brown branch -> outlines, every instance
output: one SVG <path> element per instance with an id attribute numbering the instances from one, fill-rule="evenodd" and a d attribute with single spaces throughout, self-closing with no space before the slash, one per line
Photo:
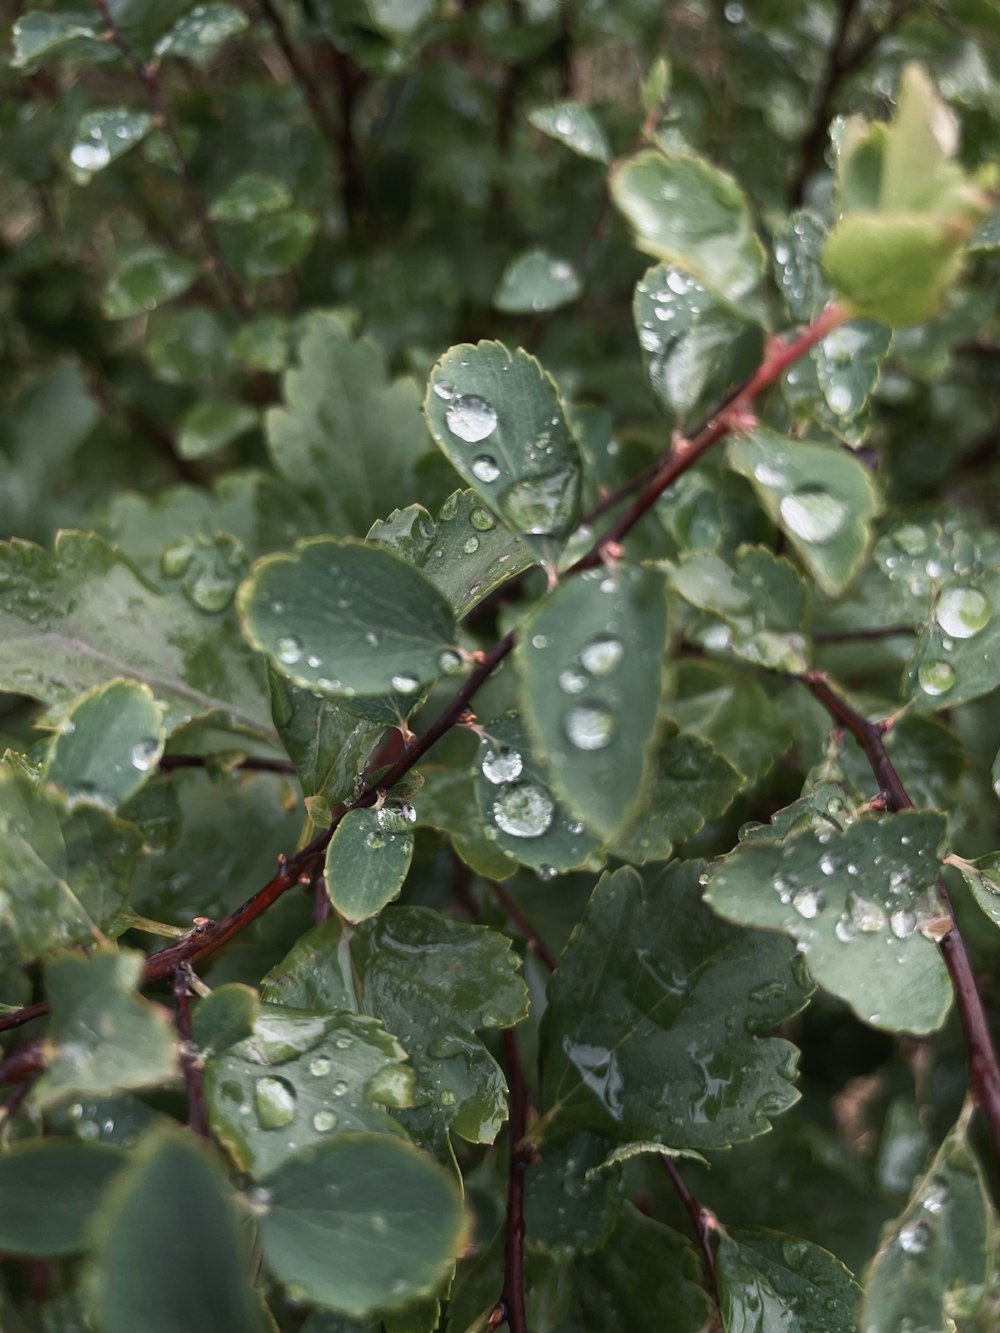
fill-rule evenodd
<path id="1" fill-rule="evenodd" d="M 550 972 L 556 971 L 557 961 L 555 956 L 509 895 L 498 882 L 488 880 L 489 888 L 503 908 L 507 915 L 519 929 L 529 949 L 536 953 Z"/>
<path id="2" fill-rule="evenodd" d="M 172 986 L 175 1003 L 175 1023 L 181 1040 L 180 1051 L 180 1060 L 187 1092 L 189 1113 L 188 1124 L 195 1133 L 202 1137 L 209 1137 L 209 1118 L 204 1087 L 202 1066 L 197 1048 L 194 1041 L 189 986 L 193 973 L 189 963 L 184 962 L 175 967 L 172 977 Z"/>
<path id="3" fill-rule="evenodd" d="M 291 761 L 264 757 L 246 756 L 229 766 L 234 771 L 255 771 L 294 776 L 296 772 L 295 765 Z M 162 772 L 169 772 L 180 769 L 203 768 L 210 766 L 216 757 L 211 754 L 200 755 L 192 754 L 165 754 L 160 758 L 159 767 Z"/>
<path id="4" fill-rule="evenodd" d="M 711 1239 L 717 1227 L 715 1216 L 710 1210 L 700 1206 L 684 1181 L 672 1157 L 668 1154 L 661 1153 L 660 1160 L 689 1216 L 704 1257 L 706 1272 L 711 1290 L 717 1302 L 718 1298 L 717 1278 L 714 1252 Z"/>
<path id="5" fill-rule="evenodd" d="M 146 62 L 125 37 L 111 13 L 108 0 L 91 0 L 107 27 L 108 35 L 136 76 L 151 107 L 156 125 L 166 140 L 191 211 L 196 220 L 212 271 L 217 275 L 230 301 L 239 314 L 245 316 L 250 313 L 251 303 L 225 260 L 218 236 L 204 200 L 192 176 L 190 168 L 163 100 L 155 65 Z"/>
<path id="6" fill-rule="evenodd" d="M 43 1071 L 48 1061 L 41 1041 L 33 1040 L 21 1044 L 9 1055 L 0 1062 L 0 1084 L 21 1082 L 34 1077 Z"/>
<path id="7" fill-rule="evenodd" d="M 819 86 L 810 123 L 799 148 L 798 167 L 790 190 L 790 208 L 797 208 L 803 204 L 806 184 L 822 155 L 827 141 L 832 102 L 838 87 L 854 61 L 848 61 L 845 48 L 848 30 L 857 7 L 857 0 L 840 0 L 840 9 L 832 41 L 828 49 L 825 67 Z"/>
<path id="8" fill-rule="evenodd" d="M 501 1298 L 487 1320 L 486 1328 L 492 1331 L 506 1323 L 511 1333 L 527 1333 L 524 1274 L 524 1179 L 527 1169 L 535 1159 L 533 1149 L 524 1142 L 527 1126 L 527 1093 L 514 1029 L 506 1029 L 501 1033 L 510 1091 L 510 1164 L 509 1168 L 504 1276 Z"/>
<path id="9" fill-rule="evenodd" d="M 958 926 L 946 885 L 939 879 L 938 892 L 950 921 L 948 931 L 938 942 L 951 978 L 966 1039 L 970 1068 L 971 1095 L 987 1116 L 997 1152 L 1000 1156 L 1000 1071 L 983 1002 L 977 987 L 966 945 Z M 811 671 L 799 677 L 835 720 L 856 739 L 866 754 L 875 777 L 885 795 L 886 808 L 895 811 L 913 808 L 913 804 L 886 750 L 883 737 L 885 726 L 867 720 L 833 689 L 823 672 Z"/>

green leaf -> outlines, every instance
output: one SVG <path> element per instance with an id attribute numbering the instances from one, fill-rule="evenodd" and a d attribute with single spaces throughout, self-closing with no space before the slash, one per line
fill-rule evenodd
<path id="1" fill-rule="evenodd" d="M 245 31 L 249 26 L 249 19 L 243 11 L 234 5 L 216 2 L 196 5 L 180 17 L 170 30 L 157 41 L 153 51 L 156 56 L 188 59 L 197 65 L 206 65 L 215 57 L 221 45 L 231 37 Z"/>
<path id="2" fill-rule="evenodd" d="M 412 36 L 420 26 L 434 15 L 436 7 L 435 0 L 363 0 L 374 25 L 391 40 L 404 41 Z"/>
<path id="3" fill-rule="evenodd" d="M 238 1042 L 251 1035 L 260 1010 L 259 998 L 255 990 L 241 984 L 231 984 L 219 987 L 200 1000 L 194 1012 L 193 1021 L 194 1039 L 204 1060 L 227 1050 Z"/>
<path id="4" fill-rule="evenodd" d="M 193 261 L 179 254 L 173 254 L 157 246 L 147 245 L 128 251 L 121 259 L 115 272 L 106 285 L 102 299 L 102 309 L 107 318 L 116 320 L 146 313 L 187 290 L 198 275 L 198 267 Z"/>
<path id="5" fill-rule="evenodd" d="M 90 942 L 100 930 L 109 927 L 125 901 L 142 843 L 137 829 L 99 808 L 82 806 L 72 811 L 56 790 L 41 787 L 7 761 L 0 768 L 0 950 L 29 962 L 59 946 Z"/>
<path id="6" fill-rule="evenodd" d="M 54 738 L 41 773 L 66 793 L 71 806 L 80 803 L 96 804 L 114 811 L 141 788 L 158 765 L 165 737 L 161 708 L 148 685 L 131 680 L 120 680 L 92 688 L 68 709 Z"/>
<path id="7" fill-rule="evenodd" d="M 257 410 L 246 404 L 215 398 L 206 398 L 198 401 L 183 417 L 177 444 L 179 454 L 185 458 L 201 458 L 216 452 L 257 425 L 260 418 Z"/>
<path id="8" fill-rule="evenodd" d="M 663 578 L 651 570 L 621 566 L 612 572 L 596 570 L 560 584 L 524 621 L 517 649 L 522 714 L 539 753 L 546 756 L 552 790 L 590 830 L 607 838 L 615 836 L 634 812 L 648 772 L 661 689 L 661 669 L 667 626 Z"/>
<path id="9" fill-rule="evenodd" d="M 544 877 L 584 864 L 598 849 L 599 843 L 554 799 L 548 786 L 543 764 L 534 756 L 521 719 L 516 713 L 509 713 L 484 725 L 475 770 L 476 799 L 486 839 L 522 864 L 536 867 Z"/>
<path id="10" fill-rule="evenodd" d="M 681 429 L 714 406 L 732 386 L 741 381 L 759 361 L 761 331 L 730 306 L 724 303 L 698 280 L 672 264 L 660 264 L 648 270 L 637 285 L 633 305 L 633 315 L 647 376 L 656 397 L 671 425 Z"/>
<path id="11" fill-rule="evenodd" d="M 562 545 L 575 528 L 580 516 L 581 463 L 577 445 L 567 423 L 557 386 L 535 358 L 520 349 L 512 353 L 498 341 L 454 346 L 436 364 L 431 375 L 424 407 L 432 435 L 450 462 L 483 498 L 488 506 L 545 562 L 554 561 Z"/>
<path id="12" fill-rule="evenodd" d="M 381 729 L 325 699 L 316 697 L 312 691 L 297 686 L 269 666 L 268 678 L 274 722 L 286 751 L 293 763 L 305 798 L 318 797 L 331 806 L 351 796 Z"/>
<path id="13" fill-rule="evenodd" d="M 855 1309 L 860 1290 L 847 1269 L 834 1256 L 810 1242 L 778 1232 L 759 1229 L 721 1230 L 717 1231 L 716 1266 L 722 1324 L 727 1333 L 747 1333 L 751 1330 L 780 1330 L 784 1333 L 858 1333 Z"/>
<path id="14" fill-rule="evenodd" d="M 542 1113 L 530 1136 L 539 1143 L 584 1128 L 641 1149 L 674 1151 L 726 1146 L 761 1134 L 770 1127 L 770 1119 L 795 1103 L 796 1050 L 786 1041 L 762 1036 L 803 1007 L 809 992 L 799 974 L 794 948 L 776 937 L 734 929 L 713 918 L 701 901 L 697 863 L 676 863 L 665 871 L 643 877 L 627 866 L 602 877 L 552 979 L 541 1031 Z"/>
<path id="15" fill-rule="evenodd" d="M 271 734 L 270 717 L 258 678 L 238 635 L 229 623 L 207 622 L 199 610 L 185 599 L 157 594 L 119 553 L 94 534 L 61 533 L 53 555 L 27 543 L 0 544 L 0 687 L 35 697 L 49 705 L 49 718 L 63 716 L 65 706 L 90 688 L 124 676 L 145 683 L 165 709 L 165 725 L 170 731 L 192 718 L 216 710 L 236 727 L 266 736 Z"/>
<path id="16" fill-rule="evenodd" d="M 301 261 L 309 251 L 318 227 L 318 217 L 301 209 L 290 209 L 279 213 L 272 213 L 227 228 L 224 238 L 224 249 L 234 268 L 252 282 L 281 276 Z"/>
<path id="17" fill-rule="evenodd" d="M 800 631 L 803 618 L 804 588 L 791 564 L 763 547 L 740 547 L 732 566 L 715 553 L 688 552 L 670 575 L 670 584 L 688 603 L 714 618 L 701 632 L 696 628 L 688 634 L 708 647 L 724 649 L 753 664 L 794 674 L 807 668 L 807 644 Z"/>
<path id="18" fill-rule="evenodd" d="M 65 955 L 49 960 L 43 969 L 51 1010 L 48 1040 L 50 1050 L 48 1067 L 32 1091 L 32 1097 L 41 1107 L 63 1100 L 71 1093 L 99 1095 L 120 1089 L 146 1087 L 174 1079 L 177 1071 L 177 1048 L 168 1013 L 135 993 L 143 972 L 144 956 L 136 951 L 107 952 L 84 956 Z"/>
<path id="19" fill-rule="evenodd" d="M 285 406 L 269 409 L 266 418 L 268 444 L 276 470 L 311 501 L 328 532 L 361 535 L 393 506 L 409 504 L 413 498 L 413 468 L 428 444 L 416 386 L 411 379 L 389 380 L 384 354 L 371 340 L 353 338 L 343 318 L 320 310 L 307 316 L 298 349 L 298 363 L 286 372 L 282 381 Z"/>
<path id="20" fill-rule="evenodd" d="M 576 300 L 583 290 L 582 282 L 573 264 L 540 247 L 536 247 L 519 255 L 507 264 L 493 298 L 493 304 L 497 309 L 512 313 L 541 313 L 557 309 Z"/>
<path id="21" fill-rule="evenodd" d="M 984 856 L 968 861 L 955 855 L 951 855 L 945 859 L 960 871 L 975 900 L 982 910 L 995 924 L 1000 925 L 1000 853 L 990 853 Z"/>
<path id="22" fill-rule="evenodd" d="M 532 559 L 522 542 L 496 521 L 492 513 L 484 507 L 475 491 L 461 490 L 449 496 L 441 506 L 436 521 L 420 504 L 394 511 L 387 519 L 374 524 L 365 540 L 389 549 L 423 572 L 447 598 L 457 618 L 461 618 L 503 584 L 532 565 Z"/>
<path id="23" fill-rule="evenodd" d="M 844 422 L 857 418 L 878 385 L 884 360 L 889 350 L 892 337 L 890 330 L 871 321 L 856 320 L 835 329 L 818 344 L 812 354 L 823 395 L 831 411 Z"/>
<path id="24" fill-rule="evenodd" d="M 204 1080 L 213 1131 L 239 1166 L 257 1179 L 274 1171 L 302 1149 L 348 1132 L 363 1130 L 386 1134 L 402 1133 L 386 1108 L 409 1105 L 414 1079 L 402 1047 L 376 1020 L 341 1010 L 329 1013 L 262 1005 L 249 1036 L 208 1059 Z"/>
<path id="25" fill-rule="evenodd" d="M 610 187 L 614 202 L 632 227 L 638 249 L 695 277 L 705 287 L 735 304 L 757 286 L 763 273 L 764 253 L 753 231 L 747 201 L 733 178 L 698 157 L 647 149 L 617 164 L 611 175 Z"/>
<path id="26" fill-rule="evenodd" d="M 91 111 L 84 114 L 77 125 L 74 141 L 69 152 L 71 175 L 77 184 L 86 185 L 92 177 L 143 139 L 153 127 L 154 121 L 150 112 L 121 107 Z"/>
<path id="27" fill-rule="evenodd" d="M 282 211 L 288 208 L 293 202 L 291 193 L 285 183 L 276 177 L 258 173 L 246 173 L 229 183 L 213 201 L 210 212 L 212 217 L 223 223 L 236 223 L 252 221 L 259 217 Z"/>
<path id="28" fill-rule="evenodd" d="M 637 864 L 670 859 L 674 846 L 694 836 L 709 821 L 724 813 L 743 785 L 743 776 L 710 742 L 671 724 L 661 732 L 649 784 L 638 815 L 623 838 L 619 838 L 614 847 L 615 854 L 622 859 Z"/>
<path id="29" fill-rule="evenodd" d="M 239 1229 L 228 1184 L 209 1152 L 189 1133 L 174 1127 L 155 1130 L 137 1149 L 127 1170 L 117 1178 L 93 1228 L 94 1256 L 88 1276 L 88 1304 L 101 1333 L 179 1333 L 257 1333 L 263 1326 L 250 1277 L 250 1255 Z"/>
<path id="30" fill-rule="evenodd" d="M 288 323 L 284 318 L 274 315 L 262 315 L 244 323 L 234 334 L 232 340 L 232 353 L 241 364 L 252 370 L 261 370 L 277 373 L 286 369 L 289 358 L 289 332 Z"/>
<path id="31" fill-rule="evenodd" d="M 540 1160 L 527 1175 L 524 1201 L 526 1242 L 531 1249 L 563 1261 L 598 1251 L 608 1240 L 622 1207 L 623 1191 L 618 1167 L 589 1174 L 595 1168 L 599 1168 L 607 1155 L 608 1142 L 583 1131 L 564 1142 L 547 1146 Z"/>
<path id="32" fill-rule="evenodd" d="M 680 663 L 677 696 L 670 707 L 674 717 L 684 730 L 698 734 L 713 744 L 745 777 L 750 787 L 759 783 L 791 743 L 791 733 L 781 711 L 755 678 L 744 672 L 709 663 Z"/>
<path id="33" fill-rule="evenodd" d="M 931 618 L 918 639 L 904 673 L 904 694 L 920 712 L 953 707 L 991 691 L 1000 683 L 1000 613 L 1000 570 L 988 570 L 953 578 L 937 586 Z"/>
<path id="34" fill-rule="evenodd" d="M 299 936 L 286 957 L 264 977 L 261 986 L 261 995 L 265 1002 L 288 1009 L 316 1010 L 328 1013 L 334 1010 L 358 1008 L 358 1001 L 348 959 L 339 956 L 342 924 L 334 918 Z"/>
<path id="35" fill-rule="evenodd" d="M 575 101 L 561 101 L 536 108 L 529 113 L 528 119 L 534 127 L 550 137 L 564 144 L 582 157 L 605 163 L 611 162 L 611 149 L 603 129 L 588 109 Z"/>
<path id="36" fill-rule="evenodd" d="M 861 1319 L 866 1333 L 892 1333 L 904 1327 L 985 1329 L 995 1325 L 997 1277 L 997 1222 L 983 1174 L 967 1139 L 971 1109 L 967 1104 L 927 1171 L 917 1182 L 906 1209 L 887 1229 L 866 1277 Z"/>
<path id="37" fill-rule="evenodd" d="M 414 694 L 421 684 L 436 679 L 454 658 L 455 625 L 449 605 L 427 578 L 390 552 L 355 541 L 320 537 L 299 541 L 293 553 L 269 556 L 257 562 L 238 593 L 237 604 L 245 635 L 254 648 L 267 653 L 277 669 L 300 686 L 317 690 L 325 696 L 377 695 L 395 691 L 403 695 Z"/>
<path id="38" fill-rule="evenodd" d="M 945 817 L 937 812 L 906 811 L 877 818 L 860 818 L 840 833 L 803 828 L 781 841 L 748 844 L 715 862 L 708 877 L 706 897 L 714 909 L 732 921 L 784 932 L 795 940 L 818 984 L 846 1001 L 864 1022 L 886 1030 L 925 1033 L 940 1028 L 951 1004 L 951 985 L 932 933 L 942 914 L 934 886 L 939 873 L 938 848 L 945 835 Z"/>
<path id="39" fill-rule="evenodd" d="M 5 1203 L 0 1218 L 0 1248 L 16 1256 L 57 1257 L 77 1253 L 85 1247 L 85 1226 L 97 1207 L 101 1191 L 128 1160 L 121 1150 L 73 1141 L 51 1139 L 19 1142 L 0 1158 L 0 1189 Z"/>
<path id="40" fill-rule="evenodd" d="M 11 64 L 15 69 L 26 69 L 57 53 L 61 56 L 84 56 L 100 50 L 99 27 L 93 16 L 76 13 L 54 13 L 30 12 L 16 18 L 12 30 L 14 54 Z"/>
<path id="41" fill-rule="evenodd" d="M 400 892 L 412 860 L 414 840 L 403 817 L 401 828 L 391 806 L 387 805 L 377 810 L 363 809 L 348 812 L 337 827 L 326 851 L 325 872 L 327 892 L 335 909 L 350 922 L 356 923 L 374 916 Z"/>
<path id="42" fill-rule="evenodd" d="M 220 317 L 213 310 L 192 306 L 184 309 L 169 308 L 157 312 L 150 318 L 144 354 L 158 380 L 171 384 L 211 386 L 225 375 L 231 364 L 226 327 Z"/>
<path id="43" fill-rule="evenodd" d="M 467 765 L 457 768 L 421 765 L 420 776 L 424 779 L 417 810 L 417 825 L 441 830 L 450 837 L 453 849 L 463 862 L 484 878 L 503 881 L 513 875 L 518 869 L 518 862 L 501 849 L 496 840 L 486 837 L 487 830 L 480 827 L 481 818 L 476 799 L 476 783 L 470 783 Z"/>
<path id="44" fill-rule="evenodd" d="M 847 452 L 788 438 L 759 427 L 749 434 L 730 442 L 726 449 L 729 465 L 749 480 L 767 513 L 782 530 L 820 587 L 831 596 L 839 596 L 859 572 L 867 557 L 871 542 L 870 521 L 879 509 L 878 495 L 863 464 Z"/>
<path id="45" fill-rule="evenodd" d="M 265 1264 L 276 1279 L 312 1302 L 359 1318 L 435 1294 L 465 1244 L 468 1222 L 456 1182 L 450 1174 L 400 1140 L 369 1134 L 351 1134 L 306 1150 L 284 1164 L 267 1182 L 269 1202 L 260 1224 Z"/>

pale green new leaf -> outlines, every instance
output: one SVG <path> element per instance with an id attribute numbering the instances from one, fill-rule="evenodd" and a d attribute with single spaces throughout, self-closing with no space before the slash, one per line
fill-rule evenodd
<path id="1" fill-rule="evenodd" d="M 604 163 L 611 162 L 611 150 L 604 131 L 589 110 L 578 102 L 562 101 L 536 108 L 529 113 L 528 118 L 531 124 L 543 133 L 564 144 L 582 157 Z"/>

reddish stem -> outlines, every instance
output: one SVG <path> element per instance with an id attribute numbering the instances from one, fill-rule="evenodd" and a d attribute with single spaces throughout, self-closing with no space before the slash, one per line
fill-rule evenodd
<path id="1" fill-rule="evenodd" d="M 209 1119 L 203 1079 L 203 1071 L 193 1034 L 189 984 L 193 975 L 190 964 L 185 962 L 177 966 L 173 972 L 172 985 L 175 1002 L 175 1021 L 181 1041 L 180 1060 L 188 1097 L 189 1115 L 188 1124 L 195 1133 L 202 1137 L 209 1137 Z"/>

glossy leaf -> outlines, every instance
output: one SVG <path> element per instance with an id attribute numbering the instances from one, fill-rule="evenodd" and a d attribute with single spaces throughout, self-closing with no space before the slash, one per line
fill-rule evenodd
<path id="1" fill-rule="evenodd" d="M 953 707 L 993 690 L 1000 680 L 1000 570 L 988 570 L 983 572 L 955 577 L 937 586 L 930 620 L 921 633 L 905 671 L 903 692 L 917 710 L 930 711 Z"/>
<path id="2" fill-rule="evenodd" d="M 353 338 L 344 320 L 327 312 L 313 312 L 305 322 L 296 363 L 283 377 L 284 406 L 270 409 L 265 417 L 268 446 L 277 472 L 311 500 L 321 518 L 326 532 L 361 534 L 395 505 L 408 505 L 414 498 L 413 467 L 428 443 L 415 383 L 408 379 L 390 380 L 384 355 L 370 340 Z"/>
<path id="3" fill-rule="evenodd" d="M 92 177 L 143 139 L 153 127 L 153 117 L 148 111 L 125 108 L 110 108 L 88 112 L 80 119 L 70 153 L 71 173 L 78 184 L 87 184 Z"/>
<path id="4" fill-rule="evenodd" d="M 577 102 L 563 101 L 536 108 L 529 113 L 528 118 L 532 125 L 546 135 L 563 143 L 582 157 L 605 163 L 611 161 L 611 151 L 604 131 L 588 109 Z"/>
<path id="5" fill-rule="evenodd" d="M 895 815 L 859 819 L 840 833 L 803 829 L 778 842 L 754 842 L 713 863 L 705 895 L 714 909 L 732 921 L 784 932 L 795 940 L 818 984 L 847 1001 L 864 1022 L 892 1031 L 929 1032 L 942 1026 L 951 1003 L 951 986 L 933 935 L 943 913 L 934 888 L 939 871 L 938 848 L 945 834 L 945 816 L 932 812 L 905 811 Z"/>
<path id="6" fill-rule="evenodd" d="M 143 1087 L 174 1079 L 177 1068 L 177 1044 L 167 1011 L 135 993 L 143 971 L 144 956 L 136 951 L 106 951 L 89 956 L 65 955 L 47 961 L 44 972 L 52 1013 L 49 1030 L 50 1053 L 48 1067 L 33 1089 L 32 1096 L 43 1107 L 64 1099 L 71 1093 L 98 1095 L 119 1089 Z"/>
<path id="7" fill-rule="evenodd" d="M 622 1209 L 623 1193 L 619 1169 L 590 1172 L 600 1166 L 607 1154 L 608 1144 L 596 1136 L 583 1131 L 565 1142 L 550 1144 L 527 1176 L 524 1202 L 526 1237 L 529 1247 L 563 1261 L 594 1253 L 606 1243 Z"/>
<path id="8" fill-rule="evenodd" d="M 165 737 L 161 709 L 148 685 L 122 680 L 95 687 L 75 703 L 67 712 L 54 737 L 42 773 L 66 794 L 71 804 L 88 803 L 115 810 L 144 785 L 160 760 Z"/>
<path id="9" fill-rule="evenodd" d="M 544 561 L 554 561 L 562 544 L 575 528 L 580 516 L 581 467 L 578 447 L 566 421 L 557 386 L 535 358 L 520 349 L 512 353 L 499 342 L 453 346 L 434 366 L 424 407 L 432 435 L 450 462 L 482 497 L 485 502 Z"/>
<path id="10" fill-rule="evenodd" d="M 258 412 L 246 404 L 230 402 L 223 399 L 201 399 L 183 418 L 178 439 L 178 450 L 181 456 L 187 458 L 200 458 L 216 452 L 253 428 L 258 422 Z"/>
<path id="11" fill-rule="evenodd" d="M 293 553 L 269 556 L 256 563 L 239 592 L 238 605 L 244 632 L 251 644 L 268 655 L 275 668 L 297 684 L 331 697 L 389 693 L 411 694 L 443 672 L 442 655 L 454 656 L 455 626 L 449 606 L 427 578 L 390 552 L 355 541 L 315 538 L 300 541 Z"/>
<path id="12" fill-rule="evenodd" d="M 501 849 L 497 841 L 486 837 L 487 830 L 483 828 L 476 797 L 476 784 L 469 781 L 467 765 L 453 769 L 424 764 L 420 771 L 424 780 L 417 809 L 417 824 L 442 831 L 449 836 L 453 850 L 466 865 L 485 878 L 502 881 L 513 875 L 518 869 L 518 862 Z"/>
<path id="13" fill-rule="evenodd" d="M 572 263 L 555 255 L 544 249 L 536 247 L 521 254 L 512 260 L 505 269 L 493 298 L 493 305 L 500 310 L 513 313 L 541 313 L 557 309 L 577 299 L 582 291 L 582 282 Z"/>
<path id="14" fill-rule="evenodd" d="M 406 1106 L 410 1102 L 413 1080 L 402 1046 L 374 1020 L 341 1009 L 332 1013 L 262 1005 L 250 1035 L 209 1059 L 205 1072 L 205 1084 L 213 1131 L 240 1167 L 258 1179 L 272 1172 L 303 1149 L 349 1132 L 365 1130 L 387 1135 L 401 1132 L 386 1108 Z"/>
<path id="15" fill-rule="evenodd" d="M 693 732 L 712 743 L 745 777 L 749 785 L 754 785 L 764 777 L 791 743 L 791 732 L 775 703 L 752 676 L 713 664 L 682 663 L 678 673 L 678 694 L 672 705 L 672 714 L 684 730 Z"/>
<path id="16" fill-rule="evenodd" d="M 995 924 L 1000 925 L 1000 853 L 991 853 L 969 861 L 954 855 L 945 858 L 960 871 L 976 902 L 983 911 Z"/>
<path id="17" fill-rule="evenodd" d="M 146 313 L 187 290 L 198 275 L 197 264 L 182 255 L 174 254 L 154 245 L 147 245 L 130 251 L 123 257 L 105 289 L 102 300 L 103 311 L 109 319 L 123 319 Z"/>
<path id="18" fill-rule="evenodd" d="M 770 1119 L 795 1103 L 795 1050 L 787 1041 L 762 1036 L 803 1006 L 809 993 L 792 947 L 778 938 L 734 929 L 713 918 L 701 901 L 698 863 L 676 863 L 669 869 L 642 877 L 628 866 L 602 877 L 552 979 L 541 1034 L 542 1105 L 532 1136 L 539 1143 L 584 1128 L 645 1150 L 689 1150 L 724 1146 L 757 1136 L 769 1129 Z M 662 1070 L 672 1071 L 665 1084 Z"/>
<path id="19" fill-rule="evenodd" d="M 327 848 L 325 866 L 327 892 L 336 910 L 350 922 L 356 923 L 374 916 L 399 894 L 408 871 L 413 852 L 413 836 L 407 827 L 407 817 L 397 815 L 388 804 L 378 810 L 366 809 L 349 811 L 339 824 Z"/>
<path id="20" fill-rule="evenodd" d="M 20 16 L 15 20 L 12 30 L 14 53 L 12 64 L 14 68 L 23 69 L 30 68 L 44 58 L 56 53 L 62 56 L 90 54 L 99 43 L 99 25 L 94 17 L 77 13 L 48 13 L 31 11 Z"/>
<path id="21" fill-rule="evenodd" d="M 256 282 L 281 276 L 303 260 L 311 247 L 318 225 L 317 216 L 300 209 L 290 209 L 277 213 L 271 213 L 228 228 L 225 235 L 226 250 L 232 264 L 248 281 Z"/>
<path id="22" fill-rule="evenodd" d="M 373 524 L 366 540 L 391 550 L 423 572 L 447 598 L 457 618 L 461 618 L 508 580 L 530 567 L 533 562 L 527 549 L 483 504 L 474 490 L 460 490 L 443 502 L 435 520 L 420 504 L 393 512 L 387 519 Z"/>
<path id="23" fill-rule="evenodd" d="M 98 1205 L 102 1191 L 128 1160 L 120 1150 L 68 1140 L 52 1139 L 19 1142 L 0 1158 L 0 1188 L 5 1204 L 0 1219 L 0 1248 L 16 1256 L 55 1257 L 77 1253 L 85 1247 L 85 1227 Z"/>
<path id="24" fill-rule="evenodd" d="M 891 332 L 873 321 L 855 320 L 834 330 L 819 343 L 813 354 L 820 386 L 828 407 L 837 417 L 846 421 L 858 416 L 878 385 L 884 360 L 890 348 Z"/>
<path id="25" fill-rule="evenodd" d="M 759 427 L 750 434 L 730 442 L 726 454 L 731 467 L 748 478 L 771 519 L 778 524 L 821 588 L 831 596 L 840 595 L 858 573 L 868 555 L 871 539 L 870 522 L 879 507 L 875 489 L 862 463 L 846 452 L 786 438 Z"/>
<path id="26" fill-rule="evenodd" d="M 301 1152 L 278 1169 L 267 1181 L 269 1200 L 260 1227 L 265 1264 L 276 1279 L 300 1292 L 302 1298 L 358 1318 L 436 1293 L 465 1242 L 468 1226 L 459 1191 L 451 1175 L 400 1140 L 371 1134 L 350 1134 Z"/>
<path id="27" fill-rule="evenodd" d="M 269 668 L 268 675 L 273 720 L 286 751 L 293 763 L 305 798 L 319 797 L 328 805 L 333 805 L 351 795 L 381 729 L 328 700 L 316 697 L 313 692 L 294 684 L 273 668 Z"/>
<path id="28" fill-rule="evenodd" d="M 866 1278 L 861 1317 L 865 1333 L 893 1333 L 909 1324 L 916 1328 L 946 1328 L 953 1320 L 962 1328 L 988 1327 L 996 1318 L 997 1258 L 997 1220 L 979 1163 L 968 1141 L 970 1109 L 967 1105 L 925 1174 L 918 1180 L 905 1210 L 886 1230 Z"/>
<path id="29" fill-rule="evenodd" d="M 225 3 L 214 2 L 196 5 L 180 17 L 169 31 L 157 41 L 154 52 L 159 57 L 171 57 L 187 59 L 198 65 L 205 65 L 214 58 L 220 46 L 231 37 L 245 31 L 250 24 L 246 14 L 236 6 Z"/>
<path id="30" fill-rule="evenodd" d="M 616 165 L 610 180 L 613 200 L 632 228 L 638 248 L 688 274 L 726 300 L 736 302 L 757 286 L 763 271 L 763 250 L 753 231 L 746 199 L 732 178 L 700 158 L 646 149 Z"/>
<path id="31" fill-rule="evenodd" d="M 760 1229 L 718 1231 L 716 1262 L 722 1324 L 727 1333 L 747 1333 L 781 1329 L 783 1333 L 858 1333 L 855 1309 L 860 1292 L 850 1273 L 835 1257 L 818 1246 L 798 1238 Z"/>
<path id="32" fill-rule="evenodd" d="M 476 799 L 486 838 L 522 864 L 535 867 L 546 877 L 582 864 L 597 852 L 600 843 L 553 798 L 542 762 L 535 757 L 521 719 L 513 712 L 484 725 L 475 768 Z"/>
<path id="33" fill-rule="evenodd" d="M 256 1333 L 264 1327 L 251 1284 L 249 1248 L 239 1230 L 230 1190 L 217 1163 L 194 1137 L 173 1128 L 155 1130 L 140 1146 L 127 1169 L 118 1177 L 91 1233 L 95 1251 L 89 1272 L 88 1305 L 102 1333 L 132 1333 L 140 1327 L 150 1333 L 173 1333 L 182 1328 L 188 1333 Z"/>
<path id="34" fill-rule="evenodd" d="M 551 788 L 571 812 L 596 834 L 612 838 L 634 813 L 649 768 L 661 687 L 660 668 L 668 625 L 662 577 L 650 570 L 623 566 L 612 572 L 597 570 L 561 584 L 524 620 L 516 652 L 520 677 L 521 711 L 538 753 L 546 755 Z"/>

